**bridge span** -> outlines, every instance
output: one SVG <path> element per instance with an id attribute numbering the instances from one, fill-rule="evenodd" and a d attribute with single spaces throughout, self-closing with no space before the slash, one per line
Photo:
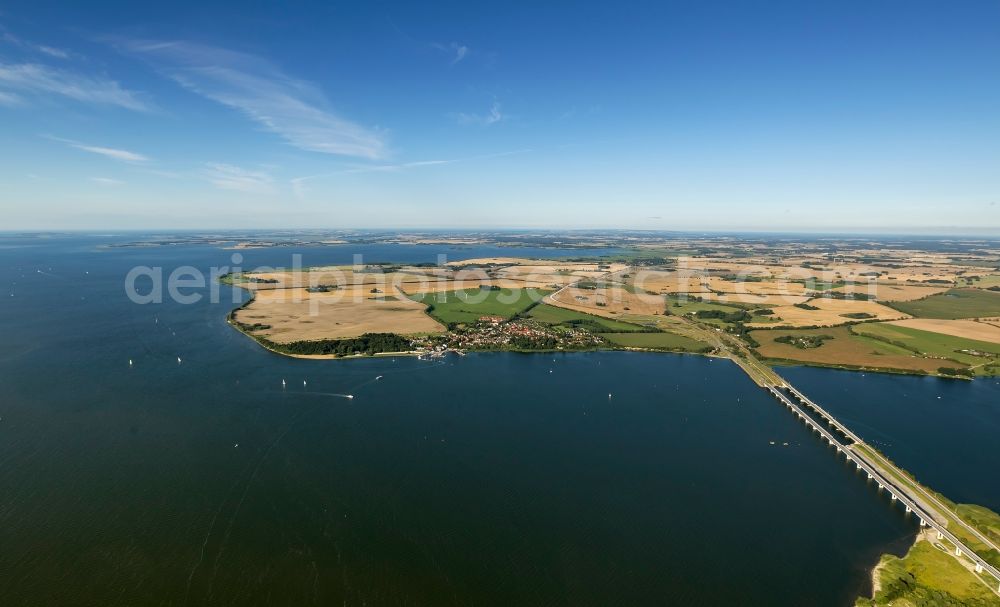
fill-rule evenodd
<path id="1" fill-rule="evenodd" d="M 822 423 L 809 414 L 793 398 L 801 402 L 815 412 L 821 420 L 835 429 L 855 445 L 867 446 L 864 441 L 830 414 L 785 381 L 782 385 L 769 385 L 763 386 L 802 421 L 824 439 L 859 470 L 865 472 L 868 478 L 876 483 L 879 490 L 886 490 L 893 501 L 903 504 L 906 513 L 912 513 L 917 517 L 921 527 L 931 527 L 936 531 L 938 540 L 947 540 L 954 548 L 956 557 L 966 556 L 971 561 L 977 573 L 988 572 L 997 584 L 997 592 L 1000 593 L 1000 571 L 973 551 L 946 527 L 948 521 L 953 520 L 972 532 L 988 546 L 994 545 L 972 527 L 965 524 L 956 516 L 944 516 L 934 507 L 933 502 L 937 502 L 938 508 L 942 506 L 936 498 L 928 501 L 929 494 L 921 489 L 912 487 L 895 479 L 882 468 L 895 469 L 894 465 L 883 458 L 881 462 L 877 462 L 864 451 L 852 448 L 836 436 Z"/>
<path id="2" fill-rule="evenodd" d="M 893 503 L 902 503 L 907 514 L 914 513 L 922 527 L 931 527 L 936 531 L 938 540 L 947 540 L 954 548 L 955 557 L 968 557 L 977 573 L 988 573 L 997 584 L 996 591 L 1000 596 L 1000 570 L 985 560 L 946 527 L 952 523 L 987 547 L 1000 551 L 998 545 L 962 519 L 934 495 L 916 483 L 897 480 L 906 478 L 905 473 L 824 409 L 791 385 L 773 369 L 761 362 L 753 351 L 741 340 L 718 330 L 710 331 L 691 321 L 688 325 L 704 341 L 713 345 L 744 370 L 755 383 L 764 388 L 824 439 L 859 470 L 864 472 L 880 489 L 888 492 Z M 807 413 L 803 407 L 810 409 L 817 415 L 818 420 Z M 831 432 L 827 425 L 847 440 L 842 440 Z"/>

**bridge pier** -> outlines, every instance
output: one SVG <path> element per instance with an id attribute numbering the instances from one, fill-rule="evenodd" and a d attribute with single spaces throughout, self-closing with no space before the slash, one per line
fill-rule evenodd
<path id="1" fill-rule="evenodd" d="M 876 463 L 874 470 L 868 467 L 867 457 L 861 453 L 856 453 L 845 444 L 840 444 L 840 436 L 834 437 L 839 432 L 845 439 L 864 446 L 864 442 L 820 407 L 789 386 L 790 395 L 778 392 L 773 386 L 767 386 L 774 396 L 813 430 L 827 440 L 828 444 L 835 447 L 838 454 L 843 453 L 847 462 L 853 462 L 857 470 L 864 470 L 869 480 L 875 480 L 879 490 L 886 490 L 890 495 L 892 502 L 899 501 L 904 504 L 906 514 L 916 513 L 916 508 L 921 508 L 920 513 L 916 515 L 921 529 L 928 527 L 934 528 L 939 541 L 945 539 L 954 546 L 956 558 L 964 556 L 966 548 L 962 541 L 950 535 L 946 538 L 942 530 L 932 517 L 925 520 L 923 506 L 908 506 L 909 494 L 905 488 L 897 495 L 895 485 L 887 485 L 882 482 L 883 474 Z M 969 552 L 970 559 L 974 564 L 976 573 L 988 572 L 1000 583 L 1000 575 L 992 565 L 982 563 L 974 552 Z M 816 416 L 805 411 L 804 407 L 812 408 Z M 803 404 L 802 408 L 791 399 L 793 398 Z M 826 423 L 830 428 L 821 427 L 820 423 Z M 920 498 L 911 498 L 919 502 Z M 996 591 L 1000 594 L 1000 585 Z M 935 514 L 933 508 L 930 513 Z"/>

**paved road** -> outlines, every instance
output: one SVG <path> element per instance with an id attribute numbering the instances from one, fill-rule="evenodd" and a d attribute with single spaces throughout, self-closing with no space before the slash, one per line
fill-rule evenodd
<path id="1" fill-rule="evenodd" d="M 946 519 L 927 500 L 908 485 L 895 480 L 892 475 L 883 470 L 884 466 L 872 460 L 866 453 L 850 448 L 825 427 L 824 423 L 814 419 L 794 400 L 782 390 L 787 388 L 791 394 L 802 395 L 798 391 L 786 385 L 766 385 L 770 393 L 795 414 L 812 429 L 817 432 L 858 468 L 866 472 L 869 478 L 875 481 L 881 489 L 887 490 L 894 499 L 903 503 L 907 510 L 918 516 L 922 526 L 928 525 L 937 531 L 939 539 L 947 539 L 956 549 L 956 554 L 966 556 L 975 564 L 977 571 L 985 571 L 993 576 L 998 585 L 996 592 L 1000 594 L 1000 570 L 983 559 L 945 527 Z M 855 440 L 855 435 L 826 412 L 822 414 L 826 421 L 857 444 L 865 444 L 859 439 Z M 889 468 L 898 472 L 895 467 Z"/>
<path id="2" fill-rule="evenodd" d="M 950 512 L 950 518 L 988 547 L 1000 552 L 1000 548 L 989 538 L 957 516 L 947 505 L 943 503 L 935 496 L 920 486 L 914 486 L 912 489 L 921 502 L 926 502 L 931 510 Z M 794 387 L 785 382 L 786 389 L 797 399 L 823 417 L 831 425 L 836 428 L 855 443 L 868 446 L 864 441 L 820 406 L 811 400 Z M 899 469 L 869 446 L 874 456 L 870 458 L 873 464 L 888 471 Z"/>

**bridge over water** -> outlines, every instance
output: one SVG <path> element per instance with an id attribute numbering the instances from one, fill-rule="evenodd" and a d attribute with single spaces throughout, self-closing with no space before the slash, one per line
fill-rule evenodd
<path id="1" fill-rule="evenodd" d="M 880 490 L 888 491 L 892 501 L 903 505 L 907 514 L 911 513 L 917 517 L 921 527 L 931 527 L 936 531 L 938 540 L 947 540 L 954 548 L 956 558 L 966 556 L 972 563 L 977 573 L 988 573 L 997 584 L 997 592 L 1000 593 L 1000 571 L 973 551 L 967 544 L 946 528 L 949 522 L 954 522 L 991 548 L 996 548 L 994 543 L 953 514 L 947 515 L 948 510 L 937 498 L 913 483 L 902 482 L 903 473 L 890 462 L 880 456 L 870 447 L 866 450 L 857 449 L 852 446 L 867 446 L 864 441 L 830 414 L 786 382 L 781 385 L 769 384 L 763 385 L 773 396 L 808 426 L 815 431 L 859 470 L 865 472 L 869 480 L 874 481 Z M 835 435 L 831 428 L 843 436 L 845 441 Z M 809 414 L 803 407 L 813 410 L 815 417 Z"/>

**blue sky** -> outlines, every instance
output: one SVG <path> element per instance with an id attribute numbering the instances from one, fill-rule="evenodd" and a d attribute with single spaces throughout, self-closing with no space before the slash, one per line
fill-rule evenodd
<path id="1" fill-rule="evenodd" d="M 335 3 L 222 3 L 55 2 L 13 0 L 0 7 L 0 228 L 591 227 L 668 229 L 905 230 L 995 229 L 1000 227 L 1000 5 L 994 1 L 681 2 Z"/>

